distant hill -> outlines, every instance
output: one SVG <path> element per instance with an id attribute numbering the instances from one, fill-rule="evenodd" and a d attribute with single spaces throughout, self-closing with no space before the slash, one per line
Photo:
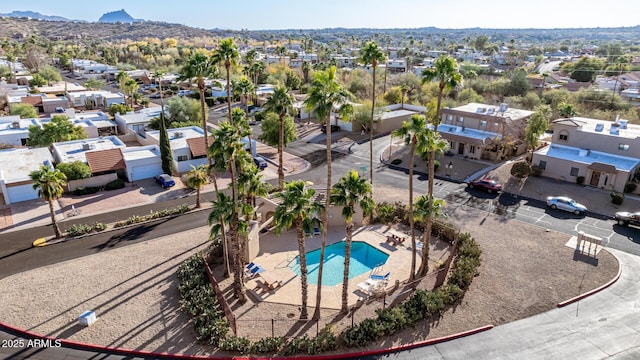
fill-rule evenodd
<path id="1" fill-rule="evenodd" d="M 118 11 L 108 12 L 104 14 L 99 18 L 98 22 L 103 23 L 125 23 L 144 22 L 144 19 L 135 19 L 130 16 L 124 9 Z"/>
<path id="2" fill-rule="evenodd" d="M 59 16 L 54 16 L 44 15 L 37 12 L 29 11 L 15 11 L 5 14 L 0 14 L 0 16 L 6 17 L 21 18 L 25 17 L 33 19 L 45 20 L 52 21 L 70 21 L 69 19 Z"/>

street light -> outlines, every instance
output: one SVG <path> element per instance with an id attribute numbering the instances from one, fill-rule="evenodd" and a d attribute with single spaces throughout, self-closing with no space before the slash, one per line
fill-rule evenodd
<path id="1" fill-rule="evenodd" d="M 447 171 L 447 176 L 450 177 L 451 177 L 453 167 L 453 163 L 450 161 L 446 167 Z"/>

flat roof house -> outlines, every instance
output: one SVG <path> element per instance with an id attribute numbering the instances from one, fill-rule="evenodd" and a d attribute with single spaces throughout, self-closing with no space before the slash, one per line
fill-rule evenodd
<path id="1" fill-rule="evenodd" d="M 206 149 L 204 145 L 204 132 L 200 127 L 194 126 L 166 130 L 169 136 L 170 144 L 173 155 L 174 167 L 180 174 L 191 170 L 191 165 L 196 166 L 207 164 Z M 147 131 L 145 139 L 141 139 L 141 143 L 149 145 L 159 145 L 159 141 L 160 133 L 158 129 L 153 131 Z M 209 144 L 213 142 L 213 137 L 209 137 Z"/>
<path id="2" fill-rule="evenodd" d="M 482 159 L 494 160 L 523 153 L 527 149 L 523 146 L 518 146 L 522 141 L 527 120 L 535 112 L 526 110 L 511 108 L 505 103 L 498 106 L 476 103 L 470 103 L 454 108 L 442 108 L 441 113 L 441 120 L 438 130 L 443 138 L 449 141 L 451 153 L 475 159 Z M 509 147 L 502 145 L 509 144 Z"/>
<path id="3" fill-rule="evenodd" d="M 114 93 L 103 90 L 93 90 L 91 91 L 84 91 L 69 93 L 65 95 L 73 107 L 81 109 L 90 108 L 94 108 L 108 109 L 113 104 L 125 104 L 125 96 L 121 93 Z"/>
<path id="4" fill-rule="evenodd" d="M 124 114 L 115 113 L 115 120 L 120 134 L 126 134 L 130 133 L 137 134 L 144 134 L 146 128 L 151 120 L 160 116 L 162 110 L 158 107 L 143 109 L 142 111 L 135 113 L 131 112 L 123 115 Z"/>
<path id="5" fill-rule="evenodd" d="M 26 146 L 29 136 L 29 126 L 33 125 L 41 127 L 41 122 L 37 119 L 22 119 L 18 115 L 12 116 L 0 117 L 0 144 L 5 144 L 17 147 L 20 146 Z"/>
<path id="6" fill-rule="evenodd" d="M 38 199 L 38 195 L 37 191 L 33 189 L 33 184 L 29 176 L 32 171 L 39 170 L 42 165 L 52 166 L 53 158 L 48 148 L 32 148 L 34 149 L 21 148 L 0 150 L 0 189 L 5 204 L 9 204 L 31 200 Z"/>
<path id="7" fill-rule="evenodd" d="M 640 168 L 640 125 L 628 124 L 628 120 L 618 119 L 614 122 L 580 117 L 553 120 L 553 127 L 554 131 L 551 144 L 540 149 L 533 154 L 532 164 L 538 166 L 542 171 L 541 175 L 566 181 L 577 182 L 579 177 L 587 185 L 595 187 L 605 188 L 620 192 L 624 191 L 626 183 L 633 181 Z"/>

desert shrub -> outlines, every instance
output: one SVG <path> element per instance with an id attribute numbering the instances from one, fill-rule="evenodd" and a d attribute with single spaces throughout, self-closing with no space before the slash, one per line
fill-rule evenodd
<path id="1" fill-rule="evenodd" d="M 161 211 L 153 211 L 149 214 L 144 216 L 134 215 L 125 220 L 117 222 L 113 227 L 121 227 L 142 222 L 155 219 L 182 214 L 189 211 L 190 209 L 188 204 L 183 204 L 179 206 L 174 208 L 159 210 Z"/>
<path id="2" fill-rule="evenodd" d="M 576 179 L 576 183 L 579 184 L 583 184 L 585 180 L 585 177 L 583 176 L 578 176 Z"/>
<path id="3" fill-rule="evenodd" d="M 91 225 L 87 224 L 75 224 L 70 227 L 66 230 L 68 236 L 74 237 L 84 235 L 89 233 L 102 231 L 106 229 L 106 224 L 97 222 Z"/>
<path id="4" fill-rule="evenodd" d="M 536 165 L 532 165 L 531 168 L 531 175 L 536 176 L 540 176 L 542 174 L 543 170 L 543 169 Z"/>
<path id="5" fill-rule="evenodd" d="M 511 175 L 518 178 L 524 178 L 530 175 L 531 173 L 531 166 L 525 161 L 519 161 L 521 162 L 514 163 L 511 169 Z"/>
<path id="6" fill-rule="evenodd" d="M 391 162 L 392 165 L 400 165 L 402 163 L 402 159 L 393 159 Z"/>
<path id="7" fill-rule="evenodd" d="M 79 187 L 72 192 L 76 195 L 84 195 L 93 194 L 99 191 L 101 189 L 98 187 Z"/>
<path id="8" fill-rule="evenodd" d="M 264 338 L 254 342 L 251 345 L 251 353 L 257 354 L 268 353 L 276 353 L 282 350 L 285 340 L 283 337 L 267 337 L 269 338 Z"/>
<path id="9" fill-rule="evenodd" d="M 632 193 L 636 190 L 637 186 L 637 184 L 635 183 L 628 183 L 625 185 L 624 192 L 627 193 Z"/>
<path id="10" fill-rule="evenodd" d="M 67 178 L 67 180 L 75 180 L 87 178 L 91 176 L 91 171 L 88 165 L 82 161 L 78 160 L 72 162 L 66 163 L 61 163 L 56 166 L 56 169 L 60 170 Z"/>
<path id="11" fill-rule="evenodd" d="M 374 215 L 372 221 L 374 223 L 378 223 L 387 224 L 396 221 L 395 212 L 396 214 L 395 206 L 386 202 L 376 204 Z"/>
<path id="12" fill-rule="evenodd" d="M 249 339 L 242 337 L 231 336 L 220 340 L 219 345 L 221 350 L 238 352 L 241 354 L 247 354 L 251 351 L 252 347 L 251 341 Z"/>
<path id="13" fill-rule="evenodd" d="M 624 194 L 619 192 L 615 192 L 615 191 L 611 193 L 611 202 L 617 205 L 621 205 L 623 203 L 624 199 Z"/>
<path id="14" fill-rule="evenodd" d="M 110 182 L 105 185 L 105 190 L 112 190 L 124 188 L 125 185 L 125 181 L 122 179 L 116 179 Z"/>

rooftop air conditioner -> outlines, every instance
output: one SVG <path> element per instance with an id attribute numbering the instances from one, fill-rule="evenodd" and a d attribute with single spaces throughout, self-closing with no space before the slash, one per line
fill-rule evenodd
<path id="1" fill-rule="evenodd" d="M 16 121 L 12 122 L 12 128 L 17 129 L 21 128 L 20 127 L 20 123 L 19 121 Z"/>
<path id="2" fill-rule="evenodd" d="M 183 133 L 181 132 L 175 132 L 174 134 L 174 138 L 179 138 L 183 137 Z"/>
<path id="3" fill-rule="evenodd" d="M 83 143 L 82 145 L 82 149 L 85 150 L 90 150 L 91 148 L 90 144 L 86 143 Z"/>
<path id="4" fill-rule="evenodd" d="M 499 109 L 500 112 L 506 112 L 508 109 L 508 104 L 506 103 L 501 103 Z"/>

